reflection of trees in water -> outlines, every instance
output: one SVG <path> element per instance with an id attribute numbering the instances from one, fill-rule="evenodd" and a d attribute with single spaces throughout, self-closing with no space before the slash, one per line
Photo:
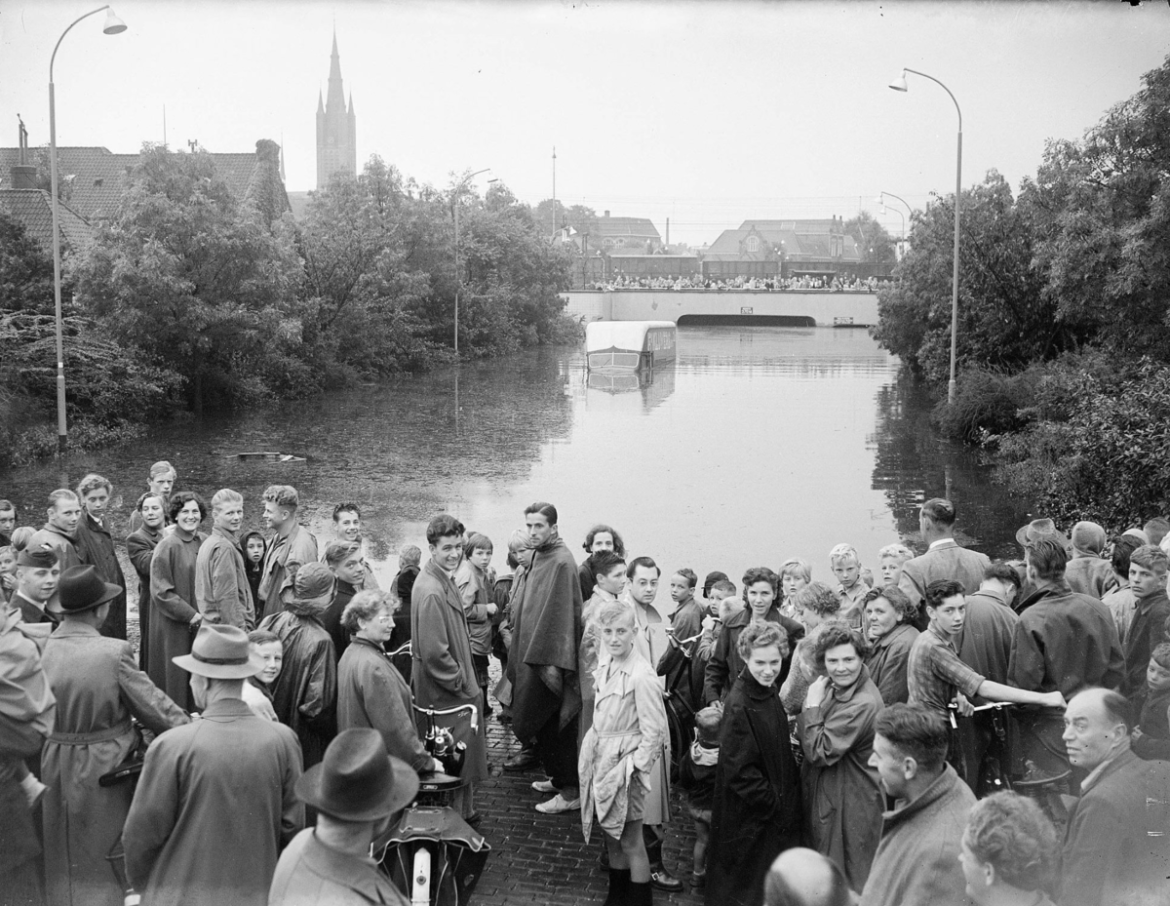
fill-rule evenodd
<path id="1" fill-rule="evenodd" d="M 993 482 L 991 466 L 981 463 L 979 453 L 941 439 L 930 421 L 932 402 L 922 388 L 903 377 L 877 391 L 877 425 L 871 441 L 876 450 L 873 488 L 885 492 L 900 535 L 918 547 L 918 510 L 924 500 L 936 496 L 950 497 L 959 512 L 956 535 L 959 542 L 994 556 L 1017 557 L 1020 553 L 1013 537 L 1017 528 L 1029 519 L 1026 502 L 1011 499 L 1005 488 Z"/>
<path id="2" fill-rule="evenodd" d="M 519 356 L 402 380 L 362 393 L 349 392 L 322 400 L 302 421 L 309 433 L 329 425 L 331 455 L 340 461 L 315 462 L 312 496 L 322 502 L 314 523 L 329 519 L 325 509 L 337 500 L 354 499 L 362 503 L 375 558 L 381 559 L 399 546 L 403 523 L 422 522 L 444 509 L 458 509 L 451 497 L 467 486 L 511 484 L 524 479 L 548 441 L 567 438 L 571 428 L 571 402 L 565 390 L 569 377 L 562 350 L 540 350 Z"/>

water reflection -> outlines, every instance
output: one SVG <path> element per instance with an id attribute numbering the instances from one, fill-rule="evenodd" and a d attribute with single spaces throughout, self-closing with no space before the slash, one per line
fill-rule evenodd
<path id="1" fill-rule="evenodd" d="M 674 392 L 676 368 L 673 361 L 655 368 L 632 371 L 610 372 L 588 371 L 587 376 L 587 385 L 588 389 L 611 394 L 618 394 L 640 391 L 644 411 L 649 411 L 667 399 Z"/>
<path id="2" fill-rule="evenodd" d="M 885 493 L 898 530 L 906 538 L 918 540 L 918 506 L 929 497 L 944 496 L 954 501 L 959 515 L 956 536 L 960 543 L 982 551 L 993 557 L 1017 558 L 1022 554 L 1014 541 L 1014 530 L 1031 519 L 1025 502 L 1011 498 L 1003 488 L 993 482 L 990 468 L 980 461 L 979 453 L 939 438 L 930 421 L 931 403 L 922 389 L 907 380 L 897 380 L 880 389 L 877 395 L 877 423 L 873 439 L 876 451 L 872 485 Z"/>
<path id="3" fill-rule="evenodd" d="M 838 542 L 851 541 L 871 565 L 879 547 L 917 531 L 915 504 L 951 485 L 961 525 L 986 551 L 1010 550 L 1013 531 L 1025 518 L 974 459 L 935 438 L 924 399 L 896 382 L 896 364 L 864 331 L 796 328 L 680 328 L 678 363 L 624 389 L 618 381 L 600 385 L 585 374 L 581 350 L 545 350 L 258 411 L 162 425 L 143 443 L 66 460 L 64 481 L 55 463 L 0 476 L 0 496 L 17 500 L 23 523 L 41 524 L 47 491 L 97 470 L 115 482 L 114 516 L 123 527 L 152 460 L 169 458 L 179 470 L 178 486 L 210 495 L 223 486 L 243 492 L 250 527 L 259 524 L 261 492 L 270 483 L 292 483 L 301 493 L 303 519 L 323 541 L 329 538 L 333 505 L 354 500 L 361 506 L 376 570 L 387 581 L 397 568 L 397 552 L 408 543 L 424 547 L 425 521 L 439 511 L 449 511 L 494 540 L 499 567 L 510 530 L 523 524 L 523 508 L 535 500 L 550 500 L 560 508 L 562 533 L 576 553 L 591 523 L 611 522 L 625 535 L 631 554 L 656 556 L 665 569 L 723 570 L 737 577 L 752 564 L 776 565 L 791 554 L 808 557 L 818 578 L 830 577 L 826 553 Z M 235 454 L 251 450 L 275 450 L 307 457 L 304 463 L 241 462 Z"/>

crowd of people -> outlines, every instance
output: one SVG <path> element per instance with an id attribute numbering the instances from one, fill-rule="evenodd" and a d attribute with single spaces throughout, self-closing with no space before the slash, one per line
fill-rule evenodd
<path id="1" fill-rule="evenodd" d="M 723 278 L 707 276 L 701 274 L 650 276 L 636 276 L 618 271 L 605 281 L 595 281 L 590 288 L 604 291 L 627 290 L 681 290 L 793 291 L 856 292 L 873 293 L 890 282 L 893 278 L 872 276 L 864 278 L 849 274 L 836 274 L 831 277 L 806 275 L 783 277 L 776 275 L 761 277 L 736 276 Z"/>
<path id="2" fill-rule="evenodd" d="M 415 797 L 420 777 L 445 768 L 420 737 L 415 709 L 456 710 L 450 729 L 463 754 L 453 807 L 464 822 L 478 824 L 475 790 L 488 776 L 484 717 L 497 712 L 519 745 L 502 770 L 535 773 L 536 811 L 578 817 L 585 840 L 600 834 L 610 906 L 638 906 L 685 885 L 663 861 L 663 842 L 682 819 L 695 830 L 689 881 L 710 906 L 861 905 L 1166 903 L 1170 840 L 1170 601 L 1167 591 L 1170 522 L 1158 517 L 1109 541 L 1100 525 L 1079 521 L 1067 536 L 1043 518 L 1020 528 L 1021 561 L 994 562 L 954 541 L 955 507 L 937 497 L 921 506 L 922 554 L 893 542 L 871 571 L 847 542 L 827 552 L 832 581 L 814 581 L 811 561 L 797 556 L 732 577 L 628 556 L 618 530 L 598 524 L 585 536 L 581 563 L 560 534 L 557 507 L 540 501 L 526 508 L 497 574 L 493 540 L 440 513 L 426 527 L 427 559 L 406 547 L 390 588 L 381 589 L 365 559 L 360 506 L 338 503 L 327 541 L 299 523 L 297 489 L 274 484 L 262 495 L 264 532 L 244 532 L 244 496 L 224 487 L 209 497 L 176 486 L 173 466 L 157 462 L 133 511 L 124 551 L 139 580 L 137 649 L 108 508 L 114 488 L 99 474 L 48 494 L 45 525 L 17 527 L 15 506 L 0 499 L 0 803 L 0 904 L 118 904 L 126 884 L 155 904 L 408 902 L 369 857 L 370 845 Z M 1022 795 L 1008 788 L 1064 792 L 1072 801 Z M 672 813 L 672 785 L 683 790 L 686 818 Z M 672 607 L 655 606 L 665 579 Z"/>

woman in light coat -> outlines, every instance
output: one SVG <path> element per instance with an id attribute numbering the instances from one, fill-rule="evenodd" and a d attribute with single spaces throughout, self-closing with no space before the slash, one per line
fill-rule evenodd
<path id="1" fill-rule="evenodd" d="M 650 772 L 663 769 L 663 754 L 668 731 L 661 686 L 651 665 L 635 650 L 635 622 L 633 610 L 621 601 L 605 603 L 594 617 L 597 632 L 608 656 L 594 674 L 596 694 L 593 722 L 582 743 L 578 766 L 581 785 L 581 811 L 583 834 L 588 841 L 595 816 L 604 833 L 609 855 L 610 887 L 608 901 L 640 906 L 651 903 L 650 868 L 642 833 L 647 795 L 651 788 Z"/>

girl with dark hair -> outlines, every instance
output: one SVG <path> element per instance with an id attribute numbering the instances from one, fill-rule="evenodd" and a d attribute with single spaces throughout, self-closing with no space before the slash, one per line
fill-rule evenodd
<path id="1" fill-rule="evenodd" d="M 207 536 L 198 529 L 208 513 L 206 505 L 198 495 L 184 491 L 172 495 L 168 501 L 169 513 L 175 529 L 159 541 L 150 565 L 151 612 L 147 671 L 152 681 L 177 703 L 189 711 L 195 708 L 189 685 L 189 673 L 173 663 L 173 657 L 190 655 L 193 637 L 203 619 L 195 598 L 195 574 L 198 550 Z"/>
<path id="2" fill-rule="evenodd" d="M 594 568 L 591 556 L 602 551 L 611 551 L 624 558 L 626 553 L 624 543 L 619 533 L 609 525 L 599 524 L 592 527 L 586 536 L 583 548 L 588 555 L 578 567 L 578 574 L 581 585 L 582 599 L 587 602 L 592 595 L 595 585 Z"/>
<path id="3" fill-rule="evenodd" d="M 259 592 L 259 586 L 263 571 L 263 560 L 268 547 L 264 537 L 259 531 L 251 531 L 240 539 L 240 549 L 244 560 L 246 577 L 252 594 L 253 605 L 256 612 L 260 611 Z"/>

